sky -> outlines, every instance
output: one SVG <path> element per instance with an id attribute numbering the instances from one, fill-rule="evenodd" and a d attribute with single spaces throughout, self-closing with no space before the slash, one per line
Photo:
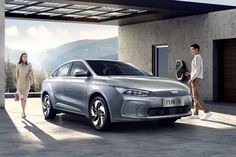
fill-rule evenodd
<path id="1" fill-rule="evenodd" d="M 100 25 L 80 23 L 74 23 L 52 22 L 39 21 L 12 19 L 5 19 L 5 45 L 10 48 L 14 49 L 21 50 L 32 53 L 34 52 L 38 52 L 42 50 L 50 48 L 54 48 L 65 43 L 78 40 L 87 39 L 102 39 L 114 37 L 118 36 L 118 26 Z"/>

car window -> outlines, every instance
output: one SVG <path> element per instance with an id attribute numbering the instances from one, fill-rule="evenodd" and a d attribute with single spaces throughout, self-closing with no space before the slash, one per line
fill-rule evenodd
<path id="1" fill-rule="evenodd" d="M 146 74 L 141 70 L 132 65 L 120 62 L 112 61 L 96 61 L 88 60 L 87 62 L 97 75 L 105 76 L 114 75 L 126 75 L 141 76 L 145 76 Z"/>
<path id="2" fill-rule="evenodd" d="M 70 76 L 75 76 L 75 73 L 81 71 L 81 70 L 88 71 L 88 70 L 84 63 L 77 61 L 75 62 L 74 62 L 71 69 Z"/>
<path id="3" fill-rule="evenodd" d="M 57 70 L 50 76 L 52 77 L 56 77 L 58 72 L 58 70 Z"/>
<path id="4" fill-rule="evenodd" d="M 69 64 L 66 64 L 62 66 L 58 69 L 57 77 L 61 77 L 66 76 L 68 75 L 68 71 L 70 68 L 71 63 L 67 63 Z"/>

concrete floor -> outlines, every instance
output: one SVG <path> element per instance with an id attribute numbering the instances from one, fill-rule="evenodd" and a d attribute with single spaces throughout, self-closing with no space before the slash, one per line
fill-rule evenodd
<path id="1" fill-rule="evenodd" d="M 28 99 L 27 110 L 27 119 L 21 119 L 21 111 L 20 104 L 12 99 L 6 99 L 6 110 L 0 109 L 0 157 L 66 157 L 118 157 L 156 157 L 158 156 L 165 157 L 233 157 L 236 153 L 236 104 L 214 104 L 208 105 L 213 112 L 213 116 L 208 121 L 192 120 L 185 118 L 178 120 L 174 126 L 168 127 L 160 127 L 157 122 L 135 123 L 130 123 L 116 124 L 110 132 L 98 132 L 88 125 L 88 121 L 83 117 L 75 115 L 61 114 L 53 121 L 45 121 L 42 114 L 40 99 L 36 98 L 32 99 Z"/>

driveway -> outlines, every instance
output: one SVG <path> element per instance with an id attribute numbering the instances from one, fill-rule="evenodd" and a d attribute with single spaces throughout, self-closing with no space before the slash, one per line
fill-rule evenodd
<path id="1" fill-rule="evenodd" d="M 164 127 L 159 126 L 158 122 L 126 123 L 116 124 L 110 132 L 99 132 L 90 127 L 87 119 L 79 115 L 62 114 L 58 115 L 55 120 L 51 121 L 44 120 L 41 108 L 41 103 L 39 98 L 30 98 L 28 100 L 26 113 L 28 118 L 21 120 L 21 111 L 20 104 L 12 99 L 6 99 L 6 110 L 0 109 L 0 157 L 89 157 L 168 157 L 233 157 L 236 153 L 236 104 L 218 103 L 208 104 L 210 108 L 213 112 L 213 116 L 207 121 L 193 120 L 185 118 L 178 120 L 174 126 Z"/>

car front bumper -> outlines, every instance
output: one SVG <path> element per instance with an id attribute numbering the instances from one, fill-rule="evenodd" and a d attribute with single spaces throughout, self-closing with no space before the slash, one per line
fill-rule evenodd
<path id="1" fill-rule="evenodd" d="M 192 99 L 190 95 L 182 96 L 177 97 L 180 98 L 184 101 L 183 105 L 179 106 L 163 107 L 163 97 L 137 97 L 125 95 L 122 95 L 119 101 L 115 101 L 117 102 L 121 102 L 122 105 L 118 104 L 117 105 L 121 107 L 117 110 L 116 109 L 116 113 L 112 115 L 112 122 L 136 121 L 154 120 L 163 119 L 175 118 L 179 118 L 191 115 Z M 119 110 L 119 113 L 117 113 L 118 110 Z"/>

